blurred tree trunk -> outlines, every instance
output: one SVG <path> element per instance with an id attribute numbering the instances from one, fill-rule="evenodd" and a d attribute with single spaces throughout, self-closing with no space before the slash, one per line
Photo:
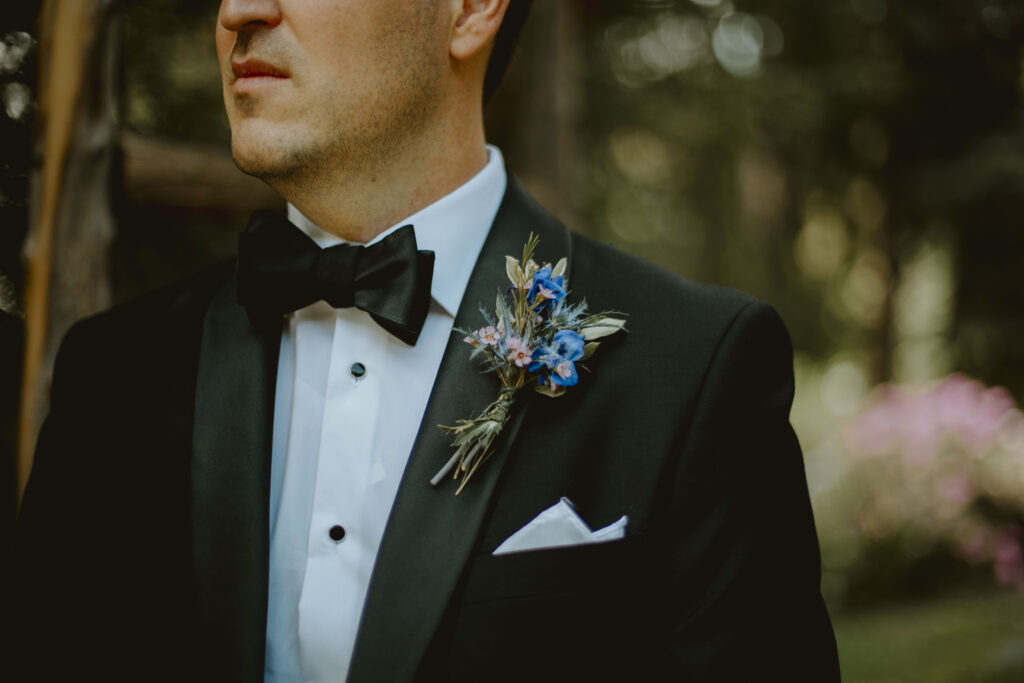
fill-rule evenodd
<path id="1" fill-rule="evenodd" d="M 503 83 L 487 108 L 487 139 L 500 147 L 509 165 L 539 201 L 572 228 L 585 231 L 581 224 L 584 159 L 581 154 L 579 130 L 584 50 L 581 20 L 582 3 L 536 1 L 527 20 L 516 55 Z"/>
<path id="2" fill-rule="evenodd" d="M 52 365 L 60 340 L 74 321 L 108 306 L 111 292 L 109 254 L 115 231 L 111 202 L 111 184 L 117 149 L 117 124 L 120 30 L 114 0 L 45 0 L 40 18 L 39 146 L 42 162 L 33 179 L 33 201 L 30 231 L 26 245 L 26 335 L 18 459 L 19 498 L 29 472 L 38 429 L 47 408 Z"/>

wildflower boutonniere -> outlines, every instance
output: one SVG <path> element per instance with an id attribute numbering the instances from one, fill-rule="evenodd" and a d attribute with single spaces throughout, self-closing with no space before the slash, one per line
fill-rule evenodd
<path id="1" fill-rule="evenodd" d="M 568 283 L 566 275 L 567 260 L 563 258 L 553 266 L 549 262 L 539 266 L 532 258 L 539 240 L 532 232 L 523 250 L 521 261 L 506 255 L 506 272 L 511 283 L 506 293 L 497 296 L 493 318 L 481 307 L 486 325 L 474 331 L 455 329 L 473 349 L 472 356 L 483 356 L 484 371 L 495 373 L 501 385 L 496 399 L 475 418 L 458 420 L 455 427 L 439 425 L 440 429 L 454 435 L 452 446 L 457 450 L 430 482 L 436 486 L 443 477 L 454 470 L 453 478 L 462 480 L 456 492 L 457 496 L 471 477 L 491 455 L 493 443 L 507 422 L 517 391 L 529 385 L 548 397 L 559 397 L 578 382 L 578 370 L 600 345 L 596 340 L 624 329 L 625 320 L 610 312 L 589 315 L 585 299 L 576 305 L 567 303 Z"/>

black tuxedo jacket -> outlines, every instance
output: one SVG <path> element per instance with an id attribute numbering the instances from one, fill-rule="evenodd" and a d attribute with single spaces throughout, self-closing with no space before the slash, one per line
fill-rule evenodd
<path id="1" fill-rule="evenodd" d="M 437 425 L 473 415 L 497 395 L 494 376 L 480 374 L 459 334 L 448 346 L 377 557 L 350 672 L 349 681 L 536 680 L 837 681 L 836 647 L 819 589 L 819 556 L 798 443 L 787 421 L 793 390 L 790 340 L 771 308 L 734 291 L 695 284 L 564 229 L 512 180 L 457 314 L 456 326 L 478 327 L 479 308 L 507 286 L 503 256 L 519 253 L 530 231 L 540 235 L 539 259 L 569 258 L 572 298 L 586 297 L 591 309 L 627 312 L 629 332 L 606 341 L 577 385 L 557 400 L 523 391 L 494 457 L 457 498 L 451 482 L 434 489 L 427 482 L 452 451 Z M 262 681 L 267 602 L 270 447 L 279 334 L 253 331 L 235 300 L 233 264 L 225 264 L 172 288 L 81 322 L 67 334 L 57 361 L 52 398 L 22 510 L 17 545 L 16 656 L 23 680 L 74 680 L 93 674 L 104 681 Z M 568 496 L 593 529 L 629 514 L 627 539 L 602 544 L 492 557 L 493 548 L 562 496 Z"/>

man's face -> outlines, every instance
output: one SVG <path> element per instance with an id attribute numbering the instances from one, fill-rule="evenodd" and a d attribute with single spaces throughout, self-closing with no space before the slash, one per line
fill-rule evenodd
<path id="1" fill-rule="evenodd" d="M 437 109 L 448 58 L 449 24 L 441 0 L 222 0 L 216 33 L 217 52 L 221 68 L 225 103 L 232 133 L 232 152 L 240 169 L 269 181 L 297 179 L 339 168 L 371 170 L 406 147 Z"/>

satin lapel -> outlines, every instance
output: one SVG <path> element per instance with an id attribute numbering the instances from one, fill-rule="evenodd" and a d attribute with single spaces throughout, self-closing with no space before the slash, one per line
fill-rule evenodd
<path id="1" fill-rule="evenodd" d="M 412 681 L 474 546 L 503 467 L 525 417 L 525 401 L 520 400 L 490 462 L 480 470 L 457 498 L 454 481 L 447 480 L 434 489 L 428 481 L 451 455 L 450 438 L 436 427 L 475 415 L 497 397 L 498 384 L 492 374 L 481 374 L 458 333 L 449 340 L 421 426 L 390 516 L 375 565 L 348 678 L 350 683 L 361 681 Z M 496 295 L 508 288 L 504 255 L 519 255 L 531 231 L 541 238 L 537 258 L 552 261 L 569 254 L 569 236 L 564 227 L 534 201 L 511 175 L 508 189 L 460 305 L 454 327 L 475 328 L 481 324 L 480 305 L 491 307 Z"/>
<path id="2" fill-rule="evenodd" d="M 193 440 L 192 483 L 193 539 L 199 597 L 210 657 L 222 665 L 220 681 L 263 681 L 268 575 L 269 529 L 268 514 L 274 391 L 280 339 L 280 331 L 256 332 L 250 325 L 243 309 L 237 303 L 234 276 L 220 288 L 205 316 L 197 379 Z"/>

